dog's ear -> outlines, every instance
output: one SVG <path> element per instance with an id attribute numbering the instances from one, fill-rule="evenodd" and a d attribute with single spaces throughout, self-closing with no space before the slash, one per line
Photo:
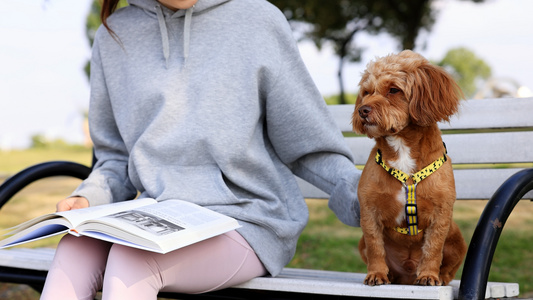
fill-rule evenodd
<path id="1" fill-rule="evenodd" d="M 449 118 L 458 111 L 460 101 L 464 96 L 460 88 L 450 74 L 440 67 L 432 65 L 428 62 L 419 66 L 414 72 L 410 73 L 408 80 L 411 87 L 410 112 L 411 118 L 416 125 L 425 126 L 441 121 L 449 121 Z"/>

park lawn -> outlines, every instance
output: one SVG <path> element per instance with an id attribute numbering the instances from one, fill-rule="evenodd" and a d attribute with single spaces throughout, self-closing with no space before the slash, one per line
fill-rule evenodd
<path id="1" fill-rule="evenodd" d="M 0 178 L 13 174 L 25 168 L 38 163 L 57 160 L 72 161 L 80 163 L 85 165 L 90 166 L 92 158 L 92 149 L 90 148 L 73 146 L 73 147 L 58 148 L 54 149 L 42 148 L 29 149 L 25 150 L 0 151 Z"/>
<path id="2" fill-rule="evenodd" d="M 310 220 L 299 241 L 296 254 L 288 267 L 357 272 L 366 273 L 366 267 L 359 256 L 357 245 L 361 235 L 361 228 L 352 228 L 341 223 L 327 207 L 327 201 L 315 199 L 307 199 L 310 212 Z M 522 201 L 517 206 L 506 224 L 496 251 L 489 277 L 489 281 L 516 282 L 520 283 L 520 296 L 533 295 L 533 282 L 529 279 L 533 277 L 533 253 L 530 249 L 533 238 L 533 204 L 528 201 Z M 77 179 L 60 177 L 41 180 L 27 187 L 1 209 L 0 228 L 7 228 L 34 217 L 55 211 L 55 203 L 70 194 L 81 181 Z M 70 151 L 60 150 L 32 149 L 34 150 L 5 152 L 0 152 L 0 182 L 13 173 L 33 164 L 50 160 L 70 160 L 89 165 L 91 160 L 91 149 Z M 458 223 L 468 244 L 486 201 L 456 201 L 454 219 Z M 40 247 L 55 247 L 60 237 L 56 237 L 42 240 L 23 246 Z M 0 283 L 0 299 L 2 299 L 2 287 Z M 459 279 L 462 268 L 457 275 Z"/>

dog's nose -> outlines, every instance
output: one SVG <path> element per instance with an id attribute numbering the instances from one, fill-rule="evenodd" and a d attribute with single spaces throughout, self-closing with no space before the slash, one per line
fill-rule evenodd
<path id="1" fill-rule="evenodd" d="M 372 110 L 373 109 L 369 106 L 365 105 L 361 107 L 360 107 L 358 111 L 361 118 L 365 118 L 368 117 L 368 116 Z"/>

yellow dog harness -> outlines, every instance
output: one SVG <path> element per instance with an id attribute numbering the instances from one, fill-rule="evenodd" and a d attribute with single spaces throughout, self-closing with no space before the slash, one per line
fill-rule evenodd
<path id="1" fill-rule="evenodd" d="M 375 161 L 381 166 L 390 174 L 401 182 L 405 189 L 406 193 L 406 201 L 405 210 L 406 214 L 407 228 L 399 227 L 393 227 L 394 230 L 400 233 L 408 235 L 416 235 L 422 231 L 418 229 L 416 194 L 416 188 L 418 183 L 438 170 L 447 160 L 446 153 L 447 153 L 445 144 L 444 146 L 445 150 L 444 155 L 420 171 L 412 175 L 411 176 L 401 171 L 387 166 L 383 160 L 381 152 L 378 148 L 375 158 Z M 413 184 L 409 185 L 406 183 L 409 178 L 412 178 Z"/>

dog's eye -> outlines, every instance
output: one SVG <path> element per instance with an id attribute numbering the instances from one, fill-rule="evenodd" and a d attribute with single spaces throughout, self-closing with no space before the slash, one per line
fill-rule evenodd
<path id="1" fill-rule="evenodd" d="M 363 94 L 363 96 L 365 96 L 369 95 L 369 92 L 368 91 L 364 91 Z"/>
<path id="2" fill-rule="evenodd" d="M 389 93 L 390 94 L 395 94 L 401 91 L 400 89 L 396 88 L 390 88 Z"/>

